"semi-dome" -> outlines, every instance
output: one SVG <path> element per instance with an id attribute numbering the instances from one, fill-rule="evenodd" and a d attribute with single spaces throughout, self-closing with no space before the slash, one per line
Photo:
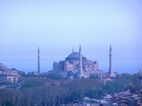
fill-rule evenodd
<path id="1" fill-rule="evenodd" d="M 66 59 L 67 61 L 74 60 L 79 60 L 80 55 L 79 52 L 74 52 L 70 54 L 69 54 L 67 58 Z M 86 60 L 88 59 L 86 57 L 82 57 L 83 61 Z"/>

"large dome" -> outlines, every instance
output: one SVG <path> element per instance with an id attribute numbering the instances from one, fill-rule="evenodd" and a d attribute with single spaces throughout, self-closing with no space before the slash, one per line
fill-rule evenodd
<path id="1" fill-rule="evenodd" d="M 67 58 L 66 59 L 67 61 L 78 60 L 79 60 L 79 58 L 80 54 L 78 52 L 74 52 L 70 54 L 69 54 Z M 83 61 L 87 60 L 87 58 L 86 57 L 82 57 Z"/>

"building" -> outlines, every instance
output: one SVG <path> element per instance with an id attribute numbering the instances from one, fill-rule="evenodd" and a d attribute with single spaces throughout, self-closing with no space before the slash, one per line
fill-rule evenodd
<path id="1" fill-rule="evenodd" d="M 98 63 L 97 61 L 88 60 L 87 58 L 82 55 L 82 50 L 80 45 L 78 53 L 77 51 L 76 53 L 73 49 L 72 53 L 69 54 L 65 59 L 65 60 L 57 62 L 54 62 L 53 65 L 53 71 L 59 73 L 63 76 L 75 77 L 79 78 L 83 77 L 86 78 L 90 76 L 92 74 L 96 74 L 100 75 L 101 74 Z"/>
<path id="2" fill-rule="evenodd" d="M 4 65 L 0 63 L 0 83 L 16 83 L 20 81 L 21 77 L 21 76 L 19 72 L 20 71 L 18 71 L 15 69 L 10 69 L 8 68 Z"/>

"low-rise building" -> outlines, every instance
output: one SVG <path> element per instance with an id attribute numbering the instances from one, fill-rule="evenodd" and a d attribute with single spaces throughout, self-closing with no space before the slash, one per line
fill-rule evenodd
<path id="1" fill-rule="evenodd" d="M 21 77 L 21 76 L 18 70 L 14 69 L 7 68 L 6 66 L 0 63 L 0 83 L 16 83 L 20 81 Z"/>

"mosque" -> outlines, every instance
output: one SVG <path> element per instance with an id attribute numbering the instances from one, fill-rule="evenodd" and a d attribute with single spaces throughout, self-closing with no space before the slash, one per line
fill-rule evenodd
<path id="1" fill-rule="evenodd" d="M 77 51 L 76 53 L 73 49 L 72 53 L 69 54 L 65 59 L 65 60 L 57 62 L 54 62 L 53 65 L 53 71 L 57 73 L 61 73 L 59 74 L 65 77 L 67 76 L 75 78 L 83 78 L 81 77 L 87 78 L 91 75 L 93 74 L 100 75 L 98 76 L 102 77 L 104 73 L 99 69 L 99 66 L 97 61 L 89 60 L 85 57 L 82 54 L 82 49 L 80 45 L 78 53 Z"/>

